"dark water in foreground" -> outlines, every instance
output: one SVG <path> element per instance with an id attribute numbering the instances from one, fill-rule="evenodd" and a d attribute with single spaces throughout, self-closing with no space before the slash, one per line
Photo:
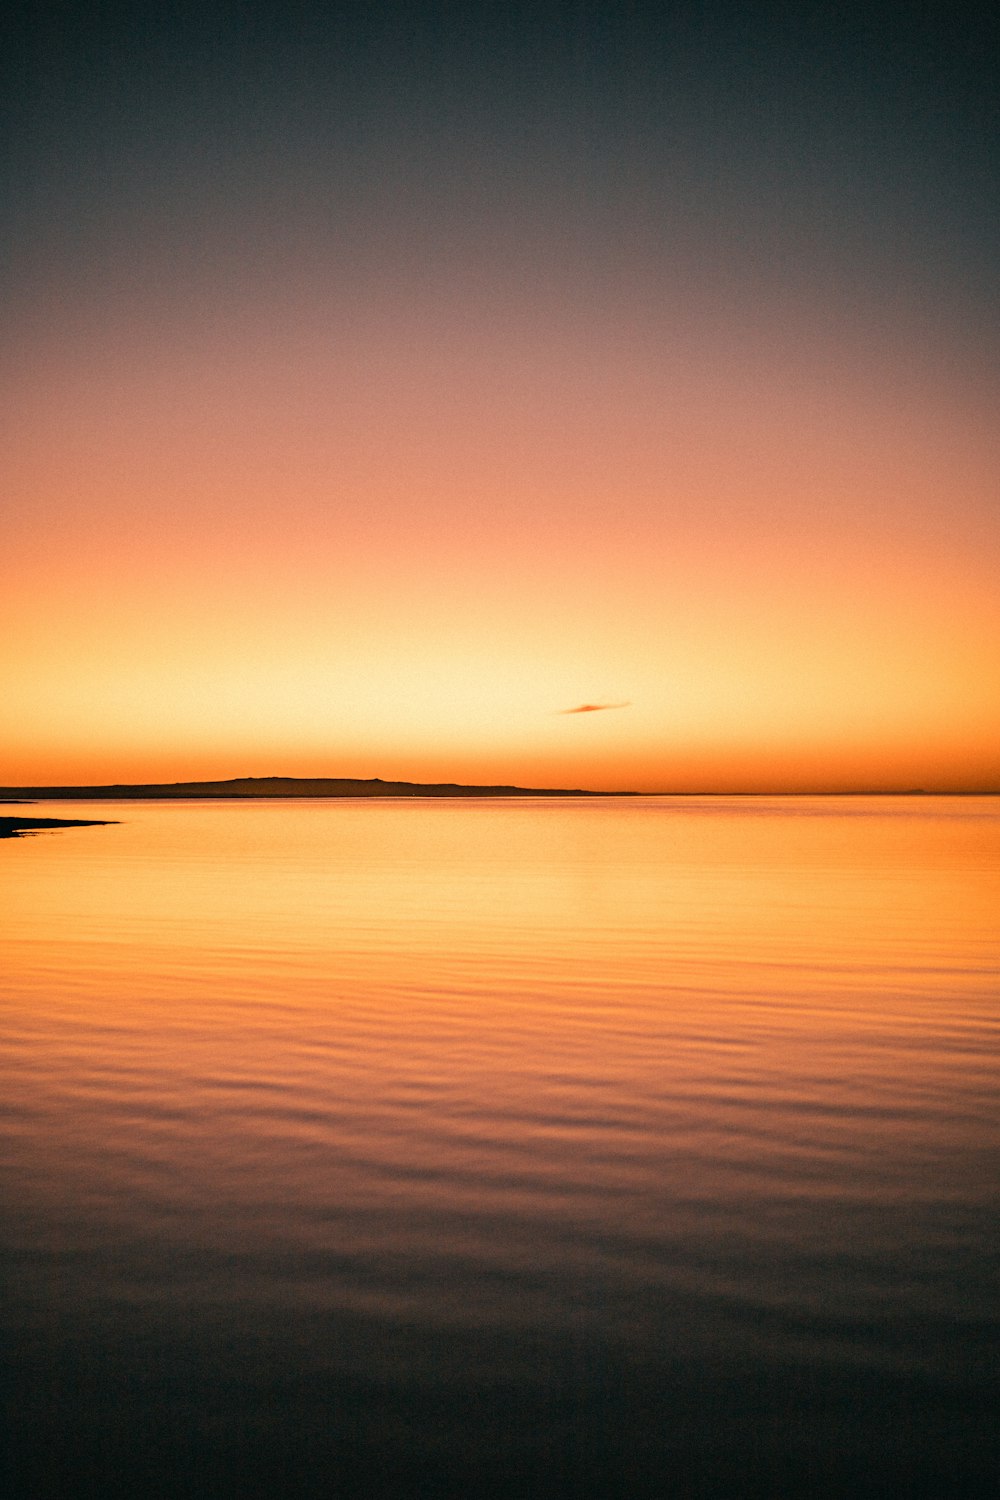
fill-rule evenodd
<path id="1" fill-rule="evenodd" d="M 854 799 L 67 805 L 58 812 L 123 821 L 7 842 L 0 852 L 3 1279 L 10 1494 L 178 1496 L 963 1496 L 990 1492 L 997 1474 L 997 977 L 1000 955 L 1000 800 Z"/>

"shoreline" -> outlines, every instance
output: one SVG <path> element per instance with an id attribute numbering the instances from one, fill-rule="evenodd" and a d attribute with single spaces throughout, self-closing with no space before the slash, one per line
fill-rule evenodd
<path id="1" fill-rule="evenodd" d="M 949 789 L 901 788 L 823 789 L 791 792 L 782 790 L 752 791 L 639 791 L 517 787 L 512 785 L 482 786 L 448 783 L 430 784 L 344 779 L 242 778 L 229 781 L 162 784 L 114 784 L 98 786 L 38 786 L 0 787 L 0 806 L 30 806 L 49 801 L 161 801 L 360 800 L 387 800 L 424 799 L 454 800 L 538 798 L 641 799 L 813 798 L 918 797 L 978 798 L 1000 796 L 998 788 Z"/>
<path id="2" fill-rule="evenodd" d="M 112 826 L 115 820 L 14 817 L 1 816 L 0 821 L 0 839 L 20 837 L 27 834 L 72 827 Z"/>
<path id="3" fill-rule="evenodd" d="M 241 777 L 222 781 L 101 785 L 97 786 L 0 786 L 0 803 L 60 800 L 88 801 L 105 800 L 171 800 L 218 799 L 239 800 L 280 799 L 433 797 L 438 798 L 539 797 L 633 797 L 641 794 L 630 791 L 596 791 L 579 788 L 534 788 L 509 785 L 465 785 L 454 783 L 423 783 L 350 778 Z"/>

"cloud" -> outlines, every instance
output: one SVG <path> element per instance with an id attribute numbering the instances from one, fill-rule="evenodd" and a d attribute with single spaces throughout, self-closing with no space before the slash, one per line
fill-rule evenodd
<path id="1" fill-rule="evenodd" d="M 579 714 L 597 712 L 631 706 L 628 701 L 606 703 L 586 703 L 556 712 L 561 715 Z"/>

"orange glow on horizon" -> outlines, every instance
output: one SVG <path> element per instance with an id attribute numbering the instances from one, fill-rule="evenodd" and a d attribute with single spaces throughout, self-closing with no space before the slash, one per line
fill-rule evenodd
<path id="1" fill-rule="evenodd" d="M 781 335 L 763 323 L 754 336 L 758 362 L 693 318 L 651 330 L 594 319 L 583 328 L 545 299 L 515 320 L 479 301 L 443 319 L 433 306 L 407 314 L 374 300 L 351 319 L 317 297 L 314 323 L 302 311 L 275 328 L 251 309 L 222 329 L 92 328 L 22 347 L 3 378 L 14 433 L 0 687 L 11 714 L 0 771 L 5 784 L 172 780 L 263 774 L 357 776 L 661 791 L 863 789 L 1000 790 L 1000 592 L 993 504 L 996 453 L 985 400 L 919 366 L 822 341 L 807 319 Z M 562 715 L 582 702 L 628 703 L 616 712 Z"/>

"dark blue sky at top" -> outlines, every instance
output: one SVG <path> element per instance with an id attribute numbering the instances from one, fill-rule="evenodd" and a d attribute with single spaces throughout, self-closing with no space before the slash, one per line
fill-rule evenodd
<path id="1" fill-rule="evenodd" d="M 900 298 L 975 343 L 991 325 L 995 276 L 997 27 L 985 8 L 707 5 L 225 5 L 8 6 L 5 56 L 7 238 L 4 276 L 14 301 L 65 276 L 103 297 L 159 274 L 171 283 L 210 278 L 213 265 L 313 255 L 444 265 L 481 244 L 517 281 L 541 251 L 563 257 L 570 277 L 610 275 L 633 255 L 646 262 L 681 251 L 747 283 L 833 284 L 864 302 Z"/>

